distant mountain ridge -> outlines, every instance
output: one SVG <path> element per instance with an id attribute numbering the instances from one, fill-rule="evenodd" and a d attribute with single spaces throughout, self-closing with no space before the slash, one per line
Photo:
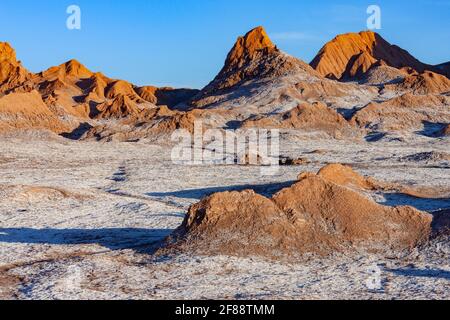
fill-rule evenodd
<path id="1" fill-rule="evenodd" d="M 310 64 L 281 51 L 270 39 L 262 26 L 253 29 L 237 39 L 226 58 L 223 67 L 214 79 L 202 90 L 163 88 L 152 86 L 136 86 L 124 80 L 112 79 L 99 72 L 93 72 L 75 59 L 38 73 L 30 73 L 17 59 L 14 49 L 8 43 L 0 43 L 0 130 L 28 128 L 46 129 L 69 136 L 102 139 L 135 139 L 169 133 L 177 129 L 193 130 L 194 120 L 201 119 L 206 127 L 225 128 L 273 127 L 320 132 L 336 137 L 351 137 L 359 135 L 362 130 L 392 129 L 401 128 L 421 130 L 424 121 L 437 123 L 439 127 L 450 122 L 449 106 L 450 80 L 444 74 L 450 69 L 450 63 L 433 66 L 422 63 L 406 51 L 389 43 L 379 35 L 370 31 L 341 35 L 325 45 Z M 352 121 L 356 112 L 360 121 Z"/>
<path id="2" fill-rule="evenodd" d="M 199 90 L 151 87 L 151 92 L 145 87 L 139 87 L 123 80 L 112 79 L 99 72 L 93 72 L 78 61 L 73 59 L 38 73 L 32 73 L 25 69 L 16 58 L 15 50 L 7 43 L 0 43 L 0 95 L 6 95 L 6 101 L 12 105 L 6 111 L 6 107 L 0 108 L 0 112 L 6 120 L 0 120 L 4 128 L 9 127 L 27 128 L 27 121 L 21 119 L 28 119 L 30 127 L 36 126 L 59 132 L 88 119 L 120 119 L 128 117 L 138 118 L 148 114 L 147 109 L 152 109 L 164 104 L 173 107 L 197 94 Z M 49 111 L 37 113 L 31 108 L 17 107 L 17 116 L 22 118 L 18 120 L 11 119 L 11 114 L 14 110 L 14 103 L 17 99 L 17 105 L 23 105 L 26 101 L 42 110 L 44 104 Z M 41 121 L 46 114 L 53 114 L 51 121 Z M 67 125 L 62 125 L 57 117 L 66 119 Z"/>

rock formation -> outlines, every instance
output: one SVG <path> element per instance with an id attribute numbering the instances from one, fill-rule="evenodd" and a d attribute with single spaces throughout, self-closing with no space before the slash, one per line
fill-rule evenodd
<path id="1" fill-rule="evenodd" d="M 349 136 L 357 130 L 339 114 L 334 110 L 321 103 L 315 103 L 311 104 L 307 103 L 302 103 L 295 108 L 287 112 L 275 115 L 268 116 L 266 115 L 260 115 L 254 118 L 244 121 L 242 127 L 247 128 L 255 127 L 269 129 L 275 128 L 282 129 L 298 129 L 306 131 L 320 131 L 325 132 L 334 137 Z"/>
<path id="2" fill-rule="evenodd" d="M 421 73 L 413 73 L 406 76 L 401 82 L 393 84 L 389 84 L 385 86 L 385 90 L 390 90 L 398 92 L 411 92 L 416 95 L 437 94 L 442 94 L 450 92 L 450 79 L 444 76 L 430 71 L 428 71 Z"/>
<path id="3" fill-rule="evenodd" d="M 0 98 L 0 131 L 4 131 L 14 129 L 24 129 L 35 128 L 51 130 L 59 133 L 67 130 L 67 126 L 61 122 L 43 101 L 40 95 L 36 90 L 31 92 L 23 93 L 12 93 Z"/>
<path id="4" fill-rule="evenodd" d="M 375 64 L 382 61 L 389 66 L 396 68 L 410 67 L 421 73 L 431 67 L 419 61 L 406 51 L 397 46 L 392 45 L 375 32 L 365 31 L 366 32 L 342 34 L 338 36 L 324 46 L 312 61 L 310 65 L 323 76 L 334 79 L 343 80 L 361 77 L 365 73 Z"/>
<path id="5" fill-rule="evenodd" d="M 438 123 L 446 123 L 450 122 L 450 115 L 449 111 L 450 101 L 450 97 L 439 95 L 415 95 L 411 93 L 407 93 L 400 96 L 380 103 L 372 102 L 365 107 L 355 113 L 350 121 L 360 127 L 383 132 L 403 130 L 411 131 L 424 129 L 423 128 L 425 122 Z"/>
<path id="6" fill-rule="evenodd" d="M 383 62 L 377 62 L 365 73 L 358 76 L 360 84 L 365 84 L 369 85 L 380 86 L 392 84 L 396 84 L 404 81 L 404 79 L 408 76 L 408 72 L 402 69 L 398 69 L 387 65 Z"/>
<path id="7" fill-rule="evenodd" d="M 41 77 L 49 80 L 60 79 L 64 79 L 70 77 L 81 79 L 90 78 L 94 73 L 87 69 L 86 67 L 76 60 L 73 59 L 69 61 L 58 66 L 52 67 L 45 71 L 41 72 Z"/>
<path id="8" fill-rule="evenodd" d="M 354 173 L 345 169 L 333 167 L 322 170 L 318 175 L 304 174 L 300 176 L 300 181 L 276 194 L 270 199 L 257 194 L 252 191 L 215 193 L 191 207 L 183 224 L 176 232 L 172 239 L 178 249 L 189 249 L 207 254 L 223 254 L 274 257 L 286 256 L 293 258 L 308 254 L 327 255 L 336 252 L 352 252 L 360 250 L 382 253 L 410 249 L 427 240 L 431 232 L 432 216 L 410 207 L 386 207 L 376 203 L 358 190 L 359 187 L 370 188 L 370 184 Z M 355 189 L 347 187 L 356 185 Z"/>
<path id="9" fill-rule="evenodd" d="M 316 72 L 306 63 L 282 52 L 272 43 L 264 29 L 260 26 L 248 32 L 244 37 L 239 37 L 227 57 L 223 68 L 211 83 L 207 86 L 193 99 L 192 104 L 195 107 L 204 107 L 228 99 L 227 94 L 232 91 L 237 95 L 251 95 L 253 90 L 258 93 L 262 89 L 268 84 L 265 82 L 273 80 L 278 81 L 289 76 L 295 77 L 299 80 L 318 80 L 321 76 Z"/>
<path id="10" fill-rule="evenodd" d="M 248 32 L 244 37 L 239 37 L 235 44 L 227 56 L 224 66 L 212 83 L 203 90 L 206 92 L 217 90 L 228 89 L 248 79 L 256 77 L 263 77 L 273 72 L 278 72 L 277 68 L 271 68 L 269 62 L 279 56 L 280 52 L 271 41 L 265 31 L 262 27 L 258 27 Z M 266 60 L 262 63 L 257 60 Z"/>
<path id="11" fill-rule="evenodd" d="M 0 93 L 5 92 L 16 87 L 32 77 L 32 74 L 25 69 L 20 62 L 16 58 L 16 54 L 13 48 L 9 44 L 4 42 L 0 42 Z"/>
<path id="12" fill-rule="evenodd" d="M 52 124 L 56 118 L 72 131 L 86 122 L 97 131 L 116 132 L 116 125 L 118 121 L 141 134 L 150 134 L 145 128 L 161 128 L 163 133 L 172 128 L 190 128 L 193 118 L 212 123 L 216 128 L 241 127 L 262 127 L 325 132 L 336 138 L 358 136 L 362 128 L 370 130 L 389 130 L 420 129 L 422 122 L 448 123 L 448 96 L 450 92 L 450 80 L 441 74 L 448 70 L 448 63 L 437 66 L 424 65 L 404 50 L 390 44 L 373 31 L 342 35 L 325 45 L 310 65 L 279 50 L 262 27 L 257 27 L 238 39 L 228 54 L 223 68 L 210 84 L 200 91 L 188 89 L 159 88 L 152 86 L 138 87 L 124 80 L 112 79 L 100 73 L 93 72 L 75 59 L 36 74 L 29 73 L 16 58 L 14 50 L 6 43 L 0 43 L 0 95 L 38 92 L 53 117 L 47 120 Z M 178 112 L 162 117 L 156 116 L 158 107 L 166 106 Z M 359 83 L 344 83 L 324 78 L 351 80 L 359 79 Z M 108 127 L 108 119 L 115 128 Z M 59 125 L 50 127 L 60 131 Z M 10 117 L 10 110 L 3 116 Z"/>
<path id="13" fill-rule="evenodd" d="M 118 94 L 114 96 L 113 100 L 107 101 L 101 104 L 96 106 L 96 113 L 94 117 L 100 119 L 116 119 L 128 118 L 133 117 L 138 118 L 141 111 L 136 102 L 132 99 L 133 98 L 123 94 Z"/>
<path id="14" fill-rule="evenodd" d="M 72 60 L 39 73 L 35 74 L 30 73 L 17 61 L 15 52 L 9 44 L 0 42 L 0 95 L 6 95 L 0 110 L 0 117 L 9 121 L 3 120 L 3 130 L 21 127 L 38 128 L 46 128 L 60 133 L 62 128 L 69 130 L 73 129 L 87 121 L 98 119 L 109 120 L 128 119 L 126 121 L 148 119 L 148 115 L 152 113 L 156 106 L 166 104 L 174 106 L 189 99 L 198 92 L 197 90 L 164 88 L 153 88 L 151 95 L 147 90 L 137 87 L 126 81 L 111 79 L 100 73 L 94 73 L 76 60 Z M 21 107 L 12 105 L 6 107 L 6 103 L 12 103 L 18 99 Z M 23 109 L 24 100 L 31 101 L 28 110 Z M 29 119 L 29 124 L 24 123 L 25 119 Z M 14 109 L 18 112 L 14 116 Z M 46 106 L 44 109 L 42 103 Z M 18 122 L 14 122 L 16 118 Z"/>
<path id="15" fill-rule="evenodd" d="M 317 176 L 334 183 L 338 185 L 344 186 L 355 189 L 372 190 L 383 189 L 382 183 L 378 182 L 370 177 L 364 177 L 353 170 L 350 166 L 346 166 L 341 164 L 331 164 L 324 167 L 318 172 Z M 303 179 L 302 173 L 299 177 L 299 181 Z"/>
<path id="16" fill-rule="evenodd" d="M 279 50 L 272 42 L 262 27 L 257 27 L 238 39 L 229 53 L 222 69 L 212 82 L 190 101 L 190 108 L 213 109 L 228 110 L 234 113 L 234 118 L 229 115 L 225 115 L 223 126 L 231 122 L 243 122 L 244 127 L 252 124 L 253 120 L 260 120 L 258 125 L 262 124 L 266 115 L 275 115 L 266 123 L 273 126 L 280 114 L 287 114 L 297 106 L 306 102 L 310 103 L 321 102 L 326 104 L 333 109 L 343 109 L 366 105 L 371 98 L 378 95 L 378 89 L 371 87 L 353 84 L 341 83 L 324 78 L 306 63 Z M 337 128 L 342 124 L 336 123 Z"/>

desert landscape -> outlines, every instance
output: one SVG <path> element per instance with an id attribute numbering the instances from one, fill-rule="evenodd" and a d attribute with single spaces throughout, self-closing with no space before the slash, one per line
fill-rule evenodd
<path id="1" fill-rule="evenodd" d="M 309 64 L 280 50 L 262 27 L 256 27 L 237 39 L 217 76 L 203 90 L 136 85 L 88 69 L 80 62 L 74 59 L 36 74 L 26 70 L 10 43 L 0 42 L 0 299 L 258 299 L 450 299 L 450 62 L 434 65 L 425 64 L 375 32 L 346 33 L 328 41 Z M 270 155 L 277 170 L 272 174 L 262 174 L 264 154 L 224 155 L 232 161 L 195 163 L 173 161 L 174 131 L 195 134 L 197 123 L 201 123 L 200 134 L 207 130 L 249 132 L 256 130 L 274 130 L 268 139 L 274 144 L 275 132 L 279 132 L 279 154 Z M 204 138 L 199 150 L 202 154 L 216 152 L 218 141 Z"/>

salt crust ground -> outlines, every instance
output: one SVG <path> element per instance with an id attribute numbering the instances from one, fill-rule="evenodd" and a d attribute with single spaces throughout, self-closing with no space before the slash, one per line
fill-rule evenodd
<path id="1" fill-rule="evenodd" d="M 294 157 L 308 157 L 310 165 L 281 167 L 277 176 L 260 176 L 260 168 L 249 166 L 200 166 L 188 167 L 173 164 L 170 159 L 170 147 L 164 143 L 110 143 L 78 142 L 50 137 L 35 139 L 29 137 L 0 139 L 0 298 L 13 299 L 306 299 L 450 299 L 450 284 L 449 239 L 436 240 L 427 247 L 405 257 L 342 256 L 293 264 L 262 260 L 258 258 L 204 257 L 185 254 L 172 257 L 153 257 L 151 253 L 159 241 L 180 225 L 189 206 L 207 194 L 228 189 L 254 188 L 258 192 L 271 194 L 295 179 L 300 171 L 316 171 L 326 163 L 335 162 L 350 164 L 359 172 L 384 181 L 449 189 L 450 185 L 449 161 L 430 160 L 404 161 L 405 157 L 428 151 L 449 152 L 449 140 L 433 139 L 418 135 L 402 137 L 403 142 L 388 137 L 375 142 L 358 142 L 338 141 L 305 135 L 292 135 L 281 141 L 282 154 Z M 450 199 L 418 199 L 392 194 L 373 194 L 376 201 L 390 205 L 408 204 L 427 211 L 450 208 Z M 375 265 L 381 270 L 381 288 L 369 289 L 366 284 Z"/>

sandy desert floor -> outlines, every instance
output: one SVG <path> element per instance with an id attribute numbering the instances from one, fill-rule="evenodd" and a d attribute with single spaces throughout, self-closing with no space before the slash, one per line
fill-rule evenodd
<path id="1" fill-rule="evenodd" d="M 132 143 L 105 143 L 72 141 L 61 138 L 31 139 L 27 137 L 3 138 L 0 143 L 0 298 L 13 299 L 389 299 L 450 298 L 450 240 L 437 239 L 424 248 L 403 257 L 339 256 L 296 263 L 284 263 L 252 258 L 213 256 L 205 257 L 186 254 L 170 257 L 156 257 L 151 254 L 162 240 L 180 225 L 189 206 L 204 196 L 217 191 L 251 189 L 269 195 L 288 185 L 303 171 L 318 171 L 325 163 L 336 162 L 350 164 L 359 172 L 381 180 L 448 190 L 450 186 L 450 162 L 435 155 L 449 153 L 449 141 L 415 135 L 401 140 L 384 138 L 374 142 L 353 142 L 292 136 L 281 141 L 282 154 L 297 157 L 307 157 L 312 164 L 301 166 L 283 166 L 276 176 L 262 176 L 257 166 L 185 166 L 173 164 L 170 158 L 171 149 L 168 145 L 142 142 Z M 379 202 L 388 205 L 412 205 L 424 211 L 433 211 L 450 207 L 450 199 L 419 199 L 391 193 L 371 195 Z M 370 289 L 367 285 L 374 275 L 374 268 L 380 271 L 381 286 Z M 324 153 L 311 153 L 321 149 Z"/>

